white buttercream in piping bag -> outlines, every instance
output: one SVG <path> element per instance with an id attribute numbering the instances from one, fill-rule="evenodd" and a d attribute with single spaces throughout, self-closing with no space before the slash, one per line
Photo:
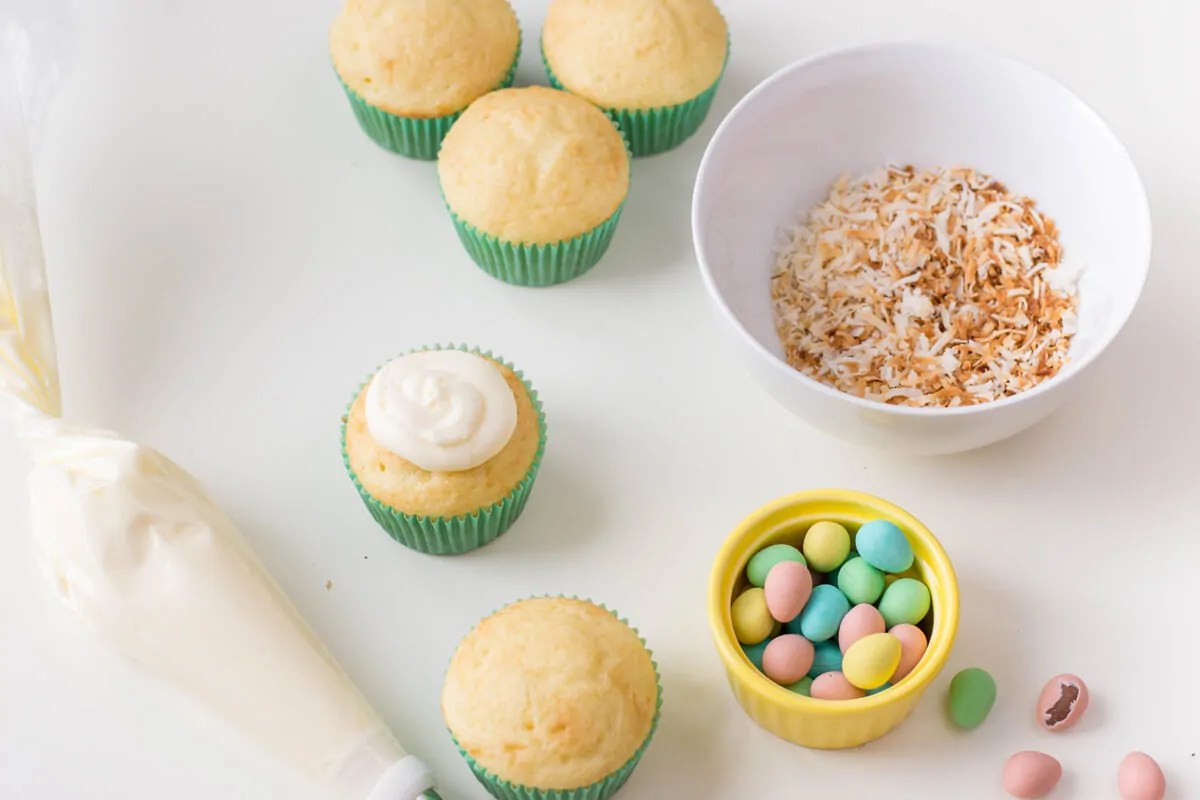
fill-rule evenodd
<path id="1" fill-rule="evenodd" d="M 365 400 L 365 414 L 370 435 L 380 445 L 424 470 L 445 472 L 471 469 L 493 458 L 507 445 L 516 427 L 518 415 L 516 401 L 506 380 L 495 364 L 482 356 L 458 350 L 431 350 L 408 354 L 389 362 L 372 378 Z"/>
<path id="2" fill-rule="evenodd" d="M 316 779 L 338 800 L 414 800 L 437 797 L 431 772 L 415 757 L 408 755 L 324 647 L 264 567 L 238 529 L 192 476 L 160 453 L 110 432 L 79 427 L 62 420 L 53 332 L 21 109 L 10 64 L 0 57 L 0 398 L 33 457 L 30 491 L 32 528 L 49 574 L 63 600 L 87 626 L 121 650 Z"/>

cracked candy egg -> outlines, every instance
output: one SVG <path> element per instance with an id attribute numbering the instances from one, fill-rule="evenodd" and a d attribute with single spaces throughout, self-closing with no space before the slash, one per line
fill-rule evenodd
<path id="1" fill-rule="evenodd" d="M 1038 723 L 1045 729 L 1052 732 L 1065 730 L 1075 725 L 1082 717 L 1088 707 L 1089 693 L 1086 684 L 1076 676 L 1069 674 L 1054 676 L 1046 685 L 1039 696 L 1037 706 Z"/>

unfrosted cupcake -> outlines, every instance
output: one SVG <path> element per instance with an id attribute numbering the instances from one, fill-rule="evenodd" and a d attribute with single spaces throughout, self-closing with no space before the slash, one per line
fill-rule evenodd
<path id="1" fill-rule="evenodd" d="M 514 11 L 505 0 L 348 0 L 329 31 L 332 61 L 362 129 L 381 146 L 411 158 L 433 159 L 446 132 L 466 106 L 489 91 L 512 84 L 520 51 L 520 30 Z"/>
<path id="2" fill-rule="evenodd" d="M 518 285 L 540 286 L 563 282 L 584 273 L 598 262 L 608 248 L 629 188 L 630 160 L 624 139 L 608 115 L 581 98 L 546 87 L 530 87 L 493 92 L 472 103 L 445 138 L 437 163 L 441 189 L 461 240 L 476 264 L 498 279 Z"/>
<path id="3" fill-rule="evenodd" d="M 639 635 L 613 613 L 591 602 L 566 598 L 536 598 L 513 603 L 482 621 L 457 647 L 445 679 L 441 704 L 445 720 L 460 750 L 480 782 L 493 796 L 507 800 L 605 800 L 625 783 L 654 734 L 662 701 L 655 664 Z"/>
<path id="4" fill-rule="evenodd" d="M 546 425 L 537 394 L 513 367 L 495 356 L 474 350 L 434 347 L 415 351 L 391 361 L 371 377 L 355 397 L 342 424 L 343 461 L 370 514 L 393 538 L 412 549 L 433 554 L 459 554 L 489 543 L 506 531 L 522 512 L 539 468 L 545 445 Z"/>
<path id="5" fill-rule="evenodd" d="M 674 148 L 694 133 L 704 121 L 724 70 L 730 46 L 726 21 L 711 0 L 552 0 L 548 9 L 541 40 L 543 58 L 552 84 L 584 97 L 614 115 L 626 135 L 635 156 L 650 155 Z"/>

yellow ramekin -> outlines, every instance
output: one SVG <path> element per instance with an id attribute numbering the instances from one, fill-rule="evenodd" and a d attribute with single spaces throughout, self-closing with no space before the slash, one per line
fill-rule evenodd
<path id="1" fill-rule="evenodd" d="M 871 495 L 848 490 L 828 489 L 794 493 L 765 505 L 743 520 L 728 537 L 715 560 L 709 584 L 709 621 L 717 649 L 724 664 L 732 691 L 745 712 L 760 726 L 783 739 L 812 749 L 841 749 L 859 746 L 885 735 L 902 723 L 947 662 L 956 633 L 959 613 L 958 587 L 952 564 L 938 541 L 922 523 L 899 507 Z M 931 614 L 924 624 L 930 645 L 916 669 L 893 687 L 878 694 L 850 701 L 824 701 L 798 695 L 772 682 L 754 667 L 735 638 L 730 612 L 732 599 L 746 585 L 745 568 L 751 556 L 766 546 L 784 542 L 799 547 L 809 526 L 824 519 L 839 522 L 853 532 L 872 519 L 887 519 L 898 525 L 910 541 L 916 557 L 912 572 L 927 584 L 932 598 Z"/>

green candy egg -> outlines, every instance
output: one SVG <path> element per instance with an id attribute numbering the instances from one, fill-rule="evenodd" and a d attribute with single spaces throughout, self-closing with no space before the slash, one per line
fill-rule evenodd
<path id="1" fill-rule="evenodd" d="M 772 639 L 769 637 L 756 645 L 742 645 L 743 651 L 758 671 L 763 672 L 763 655 L 767 646 Z"/>
<path id="2" fill-rule="evenodd" d="M 839 568 L 836 581 L 839 588 L 852 605 L 876 603 L 883 594 L 885 586 L 884 573 L 872 566 L 864 558 L 856 557 L 847 561 Z"/>
<path id="3" fill-rule="evenodd" d="M 929 612 L 931 601 L 929 590 L 923 582 L 910 578 L 901 578 L 888 586 L 884 591 L 878 607 L 884 619 L 888 629 L 896 625 L 905 623 L 915 625 L 921 622 Z"/>
<path id="4" fill-rule="evenodd" d="M 772 567 L 783 561 L 794 561 L 807 566 L 806 559 L 797 548 L 786 544 L 775 544 L 767 547 L 759 551 L 752 556 L 747 564 L 746 573 L 748 581 L 755 587 L 764 587 L 767 575 Z"/>
<path id="5" fill-rule="evenodd" d="M 976 728 L 986 719 L 996 700 L 997 692 L 995 681 L 989 673 L 980 668 L 969 668 L 961 671 L 954 676 L 950 684 L 948 696 L 948 713 L 953 723 L 959 728 L 968 729 Z"/>
<path id="6" fill-rule="evenodd" d="M 807 697 L 811 697 L 811 685 L 814 678 L 806 676 L 795 683 L 784 687 L 792 692 Z"/>
<path id="7" fill-rule="evenodd" d="M 809 564 L 815 569 L 822 572 L 831 572 L 841 565 L 846 559 L 851 548 L 850 534 L 845 527 L 835 522 L 824 521 L 813 524 L 806 533 L 802 545 L 803 553 Z"/>
<path id="8" fill-rule="evenodd" d="M 828 574 L 828 582 L 832 585 L 837 585 L 838 580 L 842 567 L 851 560 L 858 557 L 858 553 L 853 549 L 851 549 L 842 565 L 837 568 Z"/>

